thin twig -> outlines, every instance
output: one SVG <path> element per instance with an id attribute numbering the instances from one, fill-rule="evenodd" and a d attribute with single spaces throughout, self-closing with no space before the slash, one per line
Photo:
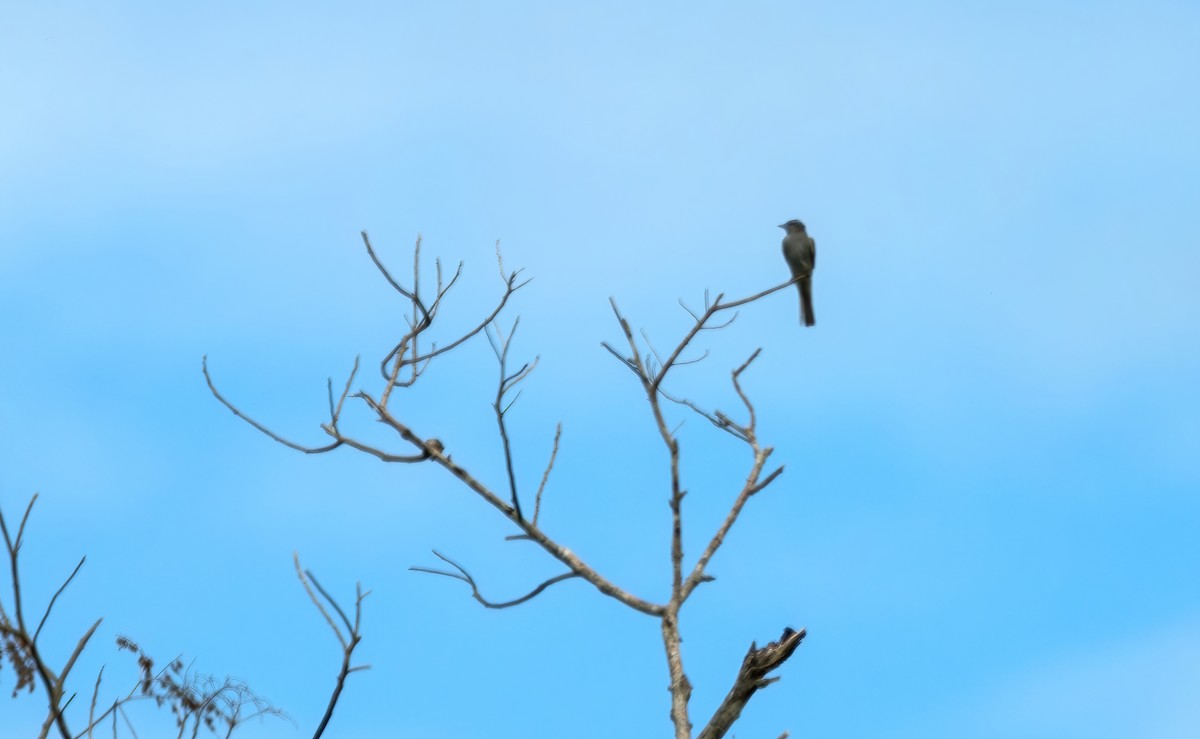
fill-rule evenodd
<path id="1" fill-rule="evenodd" d="M 64 717 L 61 704 L 63 695 L 62 678 L 54 673 L 46 663 L 37 646 L 35 637 L 30 636 L 24 617 L 24 609 L 19 570 L 19 552 L 23 542 L 24 531 L 30 517 L 32 509 L 39 496 L 35 492 L 26 508 L 14 538 L 10 536 L 5 518 L 0 510 L 0 531 L 3 535 L 10 563 L 10 569 L 14 599 L 13 607 L 17 620 L 17 629 L 13 637 L 19 644 L 41 681 L 46 694 L 48 709 L 47 717 L 43 724 L 39 737 L 46 737 L 51 727 L 56 727 L 64 739 L 70 739 L 71 735 Z M 70 659 L 66 669 L 69 670 L 82 647 L 97 627 L 93 626 Z M 30 677 L 22 674 L 23 667 L 18 672 L 18 688 L 23 677 Z"/>
<path id="2" fill-rule="evenodd" d="M 532 599 L 552 585 L 562 581 L 581 576 L 576 572 L 567 572 L 549 579 L 537 586 L 534 590 L 523 596 L 513 600 L 499 603 L 490 601 L 482 596 L 473 577 L 461 566 L 436 550 L 432 550 L 435 555 L 456 569 L 458 573 L 418 566 L 408 568 L 413 571 L 444 576 L 460 580 L 468 584 L 472 590 L 472 597 L 488 609 L 502 609 L 519 605 Z"/>
<path id="3" fill-rule="evenodd" d="M 486 328 L 500 313 L 513 293 L 528 284 L 530 280 L 516 283 L 521 269 L 505 274 L 497 241 L 497 254 L 502 280 L 505 284 L 505 291 L 496 307 L 486 319 L 451 343 L 431 350 L 423 355 L 417 351 L 415 338 L 432 324 L 436 309 L 442 298 L 457 280 L 462 270 L 461 262 L 455 276 L 444 289 L 440 288 L 441 279 L 439 263 L 439 294 L 429 308 L 425 307 L 416 289 L 410 291 L 401 286 L 384 267 L 371 246 L 364 231 L 363 240 L 373 261 L 392 287 L 420 308 L 421 318 L 412 325 L 410 330 L 384 358 L 381 364 L 381 375 L 392 385 L 410 386 L 420 373 L 416 367 L 460 345 Z M 414 366 L 414 373 L 410 380 L 398 383 L 395 374 L 401 366 Z M 411 356 L 407 358 L 403 357 L 412 341 Z M 390 374 L 387 368 L 395 357 L 395 366 Z"/>
<path id="4" fill-rule="evenodd" d="M 359 368 L 360 357 L 356 355 L 352 370 L 347 379 L 336 406 L 331 408 L 331 418 L 330 425 L 336 429 L 337 424 L 340 419 L 344 403 L 349 393 L 351 386 Z M 331 389 L 331 377 L 330 379 L 330 391 Z"/>
<path id="5" fill-rule="evenodd" d="M 801 279 L 803 279 L 803 275 L 793 278 L 785 282 L 745 298 L 726 303 L 720 305 L 719 310 L 727 310 L 756 301 L 768 295 L 795 284 Z"/>
<path id="6" fill-rule="evenodd" d="M 49 602 L 45 612 L 38 626 L 33 635 L 32 639 L 36 643 L 54 605 L 58 598 L 78 573 L 86 560 L 86 556 L 83 556 L 72 572 L 55 593 Z"/>
<path id="7" fill-rule="evenodd" d="M 536 366 L 538 358 L 531 364 L 527 364 L 511 376 L 507 375 L 507 359 L 512 340 L 519 325 L 518 316 L 506 338 L 498 326 L 492 325 L 496 336 L 494 340 L 490 332 L 484 331 L 498 361 L 500 378 L 493 407 L 496 416 L 504 453 L 507 475 L 509 482 L 512 506 L 518 518 L 523 518 L 520 504 L 514 467 L 511 445 L 504 416 L 516 399 L 504 406 L 505 394 L 528 376 Z"/>
<path id="8" fill-rule="evenodd" d="M 104 668 L 103 664 L 98 672 L 94 686 L 93 695 L 90 703 L 88 724 L 87 731 L 87 735 L 90 739 L 93 735 L 93 730 L 96 723 L 95 717 L 95 713 L 98 697 L 98 692 L 101 684 Z"/>
<path id="9" fill-rule="evenodd" d="M 745 426 L 737 426 L 722 416 L 729 425 L 736 428 L 753 453 L 753 464 L 742 488 L 721 525 L 710 540 L 694 567 L 683 587 L 681 595 L 682 600 L 686 600 L 699 584 L 704 581 L 706 567 L 727 536 L 749 498 L 767 486 L 783 472 L 782 466 L 776 469 L 765 478 L 761 479 L 762 471 L 773 450 L 769 447 L 765 448 L 760 447 L 756 433 L 756 415 L 754 407 L 740 384 L 740 376 L 761 353 L 760 349 L 754 351 L 746 361 L 731 373 L 735 391 L 746 407 L 749 419 Z"/>
<path id="10" fill-rule="evenodd" d="M 739 426 L 733 423 L 720 411 L 708 412 L 692 401 L 684 398 L 675 397 L 660 386 L 658 390 L 663 397 L 670 401 L 688 408 L 707 420 L 717 428 L 735 437 L 742 441 L 746 441 L 744 433 Z"/>
<path id="11" fill-rule="evenodd" d="M 86 633 L 81 637 L 67 662 L 62 669 L 58 678 L 60 689 L 74 665 L 76 661 L 103 620 L 102 618 L 96 620 Z"/>
<path id="12" fill-rule="evenodd" d="M 421 302 L 416 291 L 410 291 L 401 286 L 392 276 L 375 252 L 370 242 L 367 232 L 363 230 L 360 234 L 370 257 L 377 268 L 391 286 L 403 296 L 411 300 L 422 314 L 422 320 L 428 320 L 429 313 Z M 421 238 L 418 234 L 417 249 L 419 250 Z"/>
<path id="13" fill-rule="evenodd" d="M 344 612 L 336 601 L 322 586 L 311 571 L 306 569 L 305 573 L 319 593 L 332 605 L 347 627 L 348 632 L 352 632 L 354 628 Z"/>
<path id="14" fill-rule="evenodd" d="M 411 322 L 414 327 L 418 324 L 417 314 L 420 302 L 417 297 L 420 293 L 420 249 L 423 238 L 418 233 L 413 255 L 413 291 L 414 297 L 412 301 L 413 308 Z M 414 356 L 419 355 L 418 342 L 421 331 L 414 331 L 412 335 L 412 351 Z M 419 375 L 419 367 L 415 362 L 412 366 L 410 382 L 415 383 Z"/>
<path id="15" fill-rule="evenodd" d="M 333 619 L 318 598 L 312 587 L 309 584 L 309 578 L 305 571 L 301 568 L 297 552 L 293 554 L 294 564 L 299 579 L 314 605 L 325 619 L 327 623 L 333 631 L 337 639 L 344 649 L 348 646 L 346 640 L 338 626 L 334 623 Z"/>
<path id="16" fill-rule="evenodd" d="M 370 592 L 363 592 L 361 585 L 356 583 L 355 617 L 352 623 L 336 600 L 321 586 L 311 571 L 302 569 L 298 556 L 295 552 L 293 558 L 298 577 L 310 598 L 335 634 L 343 648 L 343 660 L 327 708 L 312 738 L 319 739 L 327 728 L 344 687 L 347 676 L 352 672 L 369 669 L 370 665 L 351 666 L 352 653 L 362 639 L 361 630 L 362 602 Z M 343 634 L 314 592 L 314 587 L 326 601 L 339 615 L 346 627 L 347 633 Z"/>
<path id="17" fill-rule="evenodd" d="M 332 444 L 321 447 L 307 447 L 291 441 L 275 433 L 244 413 L 225 398 L 216 388 L 207 369 L 207 358 L 205 354 L 202 360 L 202 370 L 208 386 L 214 397 L 235 415 L 245 421 L 257 430 L 279 443 L 289 448 L 308 454 L 318 454 L 328 452 L 341 446 L 342 440 L 335 440 Z"/>
<path id="18" fill-rule="evenodd" d="M 536 527 L 539 518 L 542 496 L 549 477 L 554 465 L 558 452 L 560 439 L 562 431 L 562 426 L 561 422 L 557 424 L 551 454 L 538 488 L 535 500 L 535 508 L 532 523 Z"/>
<path id="19" fill-rule="evenodd" d="M 642 599 L 617 586 L 591 567 L 570 550 L 555 541 L 527 520 L 517 516 L 512 506 L 483 484 L 460 465 L 444 454 L 440 443 L 435 440 L 424 441 L 413 431 L 394 417 L 388 409 L 384 408 L 367 393 L 359 394 L 384 423 L 392 427 L 404 439 L 430 455 L 431 460 L 443 467 L 461 482 L 495 508 L 516 525 L 532 540 L 557 559 L 590 583 L 603 594 L 616 599 L 633 609 L 648 615 L 661 616 L 665 607 Z"/>

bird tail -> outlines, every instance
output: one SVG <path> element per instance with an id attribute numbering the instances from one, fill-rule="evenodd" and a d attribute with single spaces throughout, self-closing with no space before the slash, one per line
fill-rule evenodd
<path id="1" fill-rule="evenodd" d="M 812 300 L 812 287 L 810 279 L 805 278 L 798 283 L 800 295 L 800 309 L 801 321 L 804 326 L 810 327 L 815 325 L 815 317 Z"/>

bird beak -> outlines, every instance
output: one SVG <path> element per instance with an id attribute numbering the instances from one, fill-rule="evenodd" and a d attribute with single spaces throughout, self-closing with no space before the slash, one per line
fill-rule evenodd
<path id="1" fill-rule="evenodd" d="M 786 224 L 781 224 L 777 227 L 781 228 L 786 229 Z"/>

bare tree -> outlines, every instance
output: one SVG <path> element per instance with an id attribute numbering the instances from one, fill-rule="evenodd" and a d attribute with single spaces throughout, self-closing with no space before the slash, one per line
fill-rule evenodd
<path id="1" fill-rule="evenodd" d="M 31 498 L 14 536 L 1 509 L 0 523 L 9 562 L 12 591 L 11 609 L 0 598 L 0 662 L 9 664 L 16 678 L 13 697 L 24 691 L 31 693 L 40 685 L 47 699 L 47 716 L 37 737 L 46 739 L 52 732 L 64 739 L 91 738 L 104 721 L 111 723 L 111 736 L 116 737 L 122 726 L 133 736 L 137 736 L 127 709 L 133 703 L 151 701 L 158 707 L 167 707 L 174 717 L 178 738 L 199 736 L 201 728 L 229 739 L 237 728 L 253 719 L 270 716 L 286 718 L 286 714 L 235 678 L 219 679 L 195 672 L 178 656 L 157 670 L 154 661 L 135 641 L 122 635 L 116 638 L 117 650 L 135 655 L 137 676 L 129 690 L 118 694 L 108 706 L 99 705 L 104 669 L 98 670 L 83 730 L 74 733 L 69 727 L 66 712 L 78 694 L 67 687 L 68 676 L 103 620 L 98 618 L 80 638 L 62 668 L 55 670 L 39 647 L 39 639 L 57 601 L 82 568 L 86 558 L 82 558 L 48 602 L 36 627 L 30 631 L 18 559 L 37 494 Z M 367 594 L 357 585 L 354 619 L 352 623 L 338 603 L 324 590 L 310 571 L 300 569 L 298 555 L 293 558 L 302 585 L 343 646 L 342 665 L 326 711 L 313 736 L 319 739 L 326 729 L 348 674 L 370 666 L 350 666 L 353 651 L 361 640 L 361 605 Z M 345 626 L 344 632 L 331 616 L 327 607 L 332 608 Z"/>
<path id="2" fill-rule="evenodd" d="M 673 369 L 705 358 L 683 359 L 701 332 L 726 328 L 737 317 L 735 310 L 796 282 L 791 280 L 743 299 L 725 300 L 724 293 L 705 301 L 703 311 L 687 310 L 694 323 L 668 353 L 657 352 L 643 333 L 640 343 L 614 300 L 609 301 L 624 339 L 624 348 L 601 345 L 634 374 L 667 452 L 670 472 L 671 551 L 672 578 L 669 597 L 664 603 L 645 599 L 616 584 L 542 529 L 538 521 L 543 493 L 557 457 L 561 423 L 555 432 L 553 449 L 534 498 L 532 517 L 526 515 L 519 493 L 506 417 L 520 393 L 519 387 L 537 366 L 537 359 L 510 369 L 509 352 L 519 319 L 505 332 L 497 320 L 514 294 L 528 283 L 518 270 L 506 272 L 497 244 L 497 258 L 503 287 L 493 307 L 480 321 L 439 344 L 433 342 L 432 332 L 444 299 L 462 274 L 462 262 L 447 281 L 437 260 L 434 291 L 423 292 L 421 281 L 421 238 L 414 247 L 411 287 L 406 287 L 387 269 L 363 231 L 363 245 L 379 272 L 411 309 L 404 333 L 384 356 L 378 367 L 382 383 L 376 391 L 352 390 L 359 367 L 358 359 L 336 399 L 331 378 L 327 385 L 329 420 L 320 425 L 330 442 L 311 446 L 293 442 L 250 417 L 217 390 L 204 359 L 203 372 L 212 394 L 233 413 L 276 442 L 308 454 L 325 453 L 346 446 L 390 463 L 435 463 L 495 509 L 519 530 L 510 537 L 532 541 L 565 567 L 562 573 L 537 585 L 524 596 L 498 603 L 485 598 L 467 569 L 435 550 L 434 554 L 451 568 L 412 567 L 417 571 L 450 577 L 466 582 L 476 600 L 487 608 L 506 608 L 526 602 L 556 583 L 577 577 L 627 607 L 659 621 L 670 679 L 671 715 L 676 739 L 692 737 L 689 703 L 692 687 L 683 665 L 679 624 L 680 610 L 699 585 L 713 579 L 706 570 L 751 497 L 766 489 L 783 471 L 782 467 L 767 468 L 773 450 L 758 438 L 756 410 L 742 384 L 742 377 L 762 351 L 756 350 L 731 373 L 731 383 L 744 409 L 737 417 L 669 393 L 666 382 Z M 484 483 L 448 453 L 442 441 L 426 436 L 391 409 L 392 394 L 412 388 L 432 362 L 482 333 L 489 340 L 498 362 L 498 380 L 492 402 L 505 462 L 504 493 Z M 743 486 L 733 495 L 729 510 L 696 561 L 686 564 L 683 549 L 683 501 L 686 494 L 682 479 L 680 442 L 668 419 L 668 405 L 678 405 L 694 411 L 748 450 L 748 467 Z M 752 643 L 727 695 L 698 735 L 705 739 L 725 736 L 755 691 L 779 679 L 768 676 L 792 655 L 806 634 L 786 627 L 778 640 L 760 648 Z M 397 436 L 398 449 L 388 449 L 367 443 L 343 431 L 340 423 L 347 399 L 358 401 Z"/>

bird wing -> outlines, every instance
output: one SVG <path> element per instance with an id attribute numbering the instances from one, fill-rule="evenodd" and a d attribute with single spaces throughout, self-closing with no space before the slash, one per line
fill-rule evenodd
<path id="1" fill-rule="evenodd" d="M 782 241 L 782 247 L 783 255 L 793 276 L 794 277 L 799 276 L 803 271 L 800 265 L 799 250 L 791 234 L 787 234 Z"/>
<path id="2" fill-rule="evenodd" d="M 801 233 L 788 234 L 783 241 L 783 250 L 785 258 L 794 276 L 809 274 L 813 268 L 815 257 L 812 239 Z"/>

